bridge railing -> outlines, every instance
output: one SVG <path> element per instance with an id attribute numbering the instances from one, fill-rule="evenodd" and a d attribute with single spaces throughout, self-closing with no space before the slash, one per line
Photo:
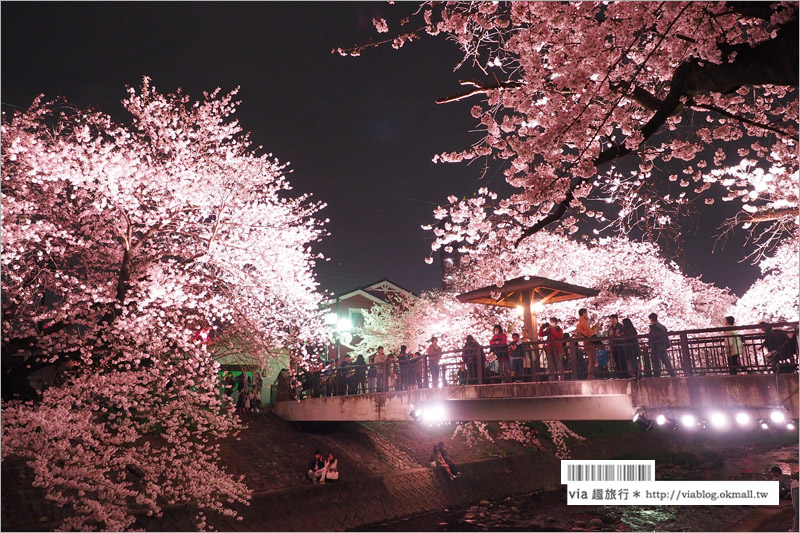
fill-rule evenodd
<path id="1" fill-rule="evenodd" d="M 709 374 L 797 372 L 798 322 L 772 324 L 773 328 L 785 331 L 789 340 L 780 357 L 771 356 L 764 344 L 766 335 L 758 325 L 674 331 L 659 339 L 646 334 L 630 337 L 569 338 L 522 343 L 518 351 L 486 346 L 469 350 L 454 350 L 443 352 L 438 356 L 424 355 L 406 360 L 331 368 L 305 374 L 302 379 L 304 395 L 314 397 L 358 394 L 440 387 L 516 382 L 670 376 L 696 376 Z M 730 357 L 737 347 L 742 347 L 737 358 Z M 596 363 L 590 374 L 590 359 Z"/>

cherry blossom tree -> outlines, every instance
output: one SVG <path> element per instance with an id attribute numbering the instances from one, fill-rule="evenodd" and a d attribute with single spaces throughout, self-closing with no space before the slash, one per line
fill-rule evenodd
<path id="1" fill-rule="evenodd" d="M 695 204 L 700 209 L 719 200 L 733 202 L 730 224 L 748 228 L 768 250 L 777 238 L 797 232 L 798 204 L 798 26 L 796 2 L 633 2 L 427 2 L 388 39 L 338 52 L 357 55 L 370 46 L 389 43 L 396 48 L 427 34 L 446 38 L 461 48 L 465 56 L 456 68 L 472 68 L 473 78 L 461 81 L 466 92 L 439 100 L 440 104 L 480 97 L 471 110 L 485 136 L 469 148 L 436 156 L 435 161 L 458 162 L 492 157 L 504 161 L 505 177 L 513 192 L 498 200 L 494 216 L 520 228 L 519 241 L 556 222 L 572 232 L 584 221 L 628 231 L 635 227 L 653 237 L 664 233 L 673 238 L 681 233 L 681 213 Z M 379 33 L 390 31 L 385 19 L 373 21 Z M 459 222 L 453 221 L 448 231 L 460 232 Z"/>
<path id="2" fill-rule="evenodd" d="M 218 90 L 195 102 L 183 93 L 159 94 L 146 77 L 138 91 L 130 87 L 123 103 L 132 118 L 126 126 L 95 110 L 75 110 L 62 101 L 36 100 L 29 110 L 2 119 L 2 347 L 5 361 L 15 354 L 28 356 L 25 362 L 3 371 L 2 459 L 20 455 L 35 472 L 35 485 L 44 489 L 48 499 L 73 511 L 61 528 L 123 530 L 134 524 L 134 510 L 159 515 L 165 505 L 182 503 L 195 508 L 198 529 L 207 528 L 207 512 L 236 515 L 230 504 L 250 500 L 247 487 L 218 464 L 218 439 L 237 434 L 241 425 L 226 397 L 220 398 L 216 354 L 247 338 L 253 353 L 295 347 L 323 330 L 319 309 L 321 300 L 312 271 L 316 257 L 308 247 L 324 233 L 315 215 L 321 207 L 304 195 L 292 197 L 283 166 L 269 154 L 258 154 L 234 119 L 236 90 L 224 96 Z M 55 385 L 32 395 L 26 377 L 48 365 L 59 365 Z M 197 333 L 215 331 L 213 343 Z"/>
<path id="3" fill-rule="evenodd" d="M 548 304 L 542 315 L 559 317 L 567 328 L 577 322 L 577 309 L 586 307 L 594 318 L 604 325 L 607 316 L 613 313 L 630 318 L 639 331 L 647 331 L 647 315 L 655 311 L 667 327 L 674 330 L 711 327 L 719 324 L 736 299 L 729 292 L 682 273 L 677 265 L 663 257 L 655 244 L 634 242 L 624 237 L 606 238 L 590 242 L 583 242 L 554 232 L 542 231 L 513 247 L 520 228 L 513 228 L 505 234 L 501 229 L 494 230 L 494 238 L 481 240 L 460 258 L 459 265 L 450 271 L 452 288 L 447 291 L 422 292 L 421 296 L 399 306 L 373 307 L 365 316 L 364 324 L 359 333 L 363 340 L 358 349 L 371 354 L 378 345 L 393 348 L 405 343 L 412 348 L 425 348 L 431 336 L 437 335 L 444 349 L 460 349 L 469 334 L 486 346 L 491 336 L 492 325 L 501 324 L 505 330 L 518 331 L 522 326 L 522 315 L 508 308 L 461 303 L 456 298 L 457 294 L 523 276 L 540 276 L 597 289 L 601 292 L 596 298 Z"/>
<path id="4" fill-rule="evenodd" d="M 736 303 L 730 312 L 740 324 L 759 322 L 763 320 L 768 322 L 787 321 L 798 321 L 800 317 L 800 304 L 797 299 L 800 292 L 800 281 L 797 276 L 800 271 L 800 263 L 798 253 L 798 243 L 796 239 L 786 241 L 769 257 L 761 261 L 759 265 L 762 271 L 762 275 Z"/>
<path id="5" fill-rule="evenodd" d="M 438 338 L 440 346 L 445 350 L 459 350 L 463 345 L 467 335 L 473 335 L 477 341 L 485 345 L 490 341 L 492 325 L 500 322 L 505 329 L 522 323 L 512 310 L 458 302 L 453 291 L 423 291 L 419 297 L 407 296 L 391 305 L 381 306 L 373 306 L 364 316 L 364 322 L 355 333 L 363 339 L 356 348 L 356 352 L 362 353 L 366 356 L 376 352 L 378 346 L 383 346 L 390 351 L 395 351 L 404 343 L 412 353 L 417 350 L 424 352 L 434 335 Z"/>
<path id="6" fill-rule="evenodd" d="M 570 301 L 546 305 L 543 314 L 560 317 L 567 325 L 577 322 L 577 309 L 584 306 L 602 322 L 613 313 L 630 318 L 639 331 L 646 330 L 648 314 L 655 312 L 669 329 L 705 328 L 718 324 L 736 298 L 727 291 L 684 274 L 675 263 L 665 258 L 654 243 L 636 242 L 625 237 L 614 237 L 583 241 L 546 231 L 538 232 L 514 248 L 520 230 L 515 228 L 507 233 L 497 229 L 493 245 L 489 246 L 490 239 L 484 239 L 478 247 L 462 257 L 458 268 L 453 271 L 455 290 L 463 291 L 494 284 L 501 286 L 505 280 L 527 275 L 544 277 L 600 290 L 598 297 L 577 301 Z"/>

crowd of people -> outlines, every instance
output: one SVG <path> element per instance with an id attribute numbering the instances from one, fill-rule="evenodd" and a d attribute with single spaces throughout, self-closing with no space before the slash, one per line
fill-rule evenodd
<path id="1" fill-rule="evenodd" d="M 246 372 L 241 372 L 235 377 L 232 372 L 228 371 L 222 375 L 222 384 L 223 394 L 229 398 L 235 406 L 236 410 L 240 412 L 258 412 L 262 410 L 263 406 L 260 399 L 263 385 L 263 380 L 259 372 L 253 372 L 252 377 Z"/>
<path id="2" fill-rule="evenodd" d="M 671 339 L 656 313 L 649 314 L 649 331 L 639 333 L 630 318 L 611 314 L 605 323 L 592 322 L 586 308 L 578 310 L 577 324 L 572 336 L 561 327 L 561 321 L 553 316 L 538 328 L 538 342 L 533 343 L 526 328 L 516 332 L 505 332 L 500 324 L 495 325 L 489 345 L 485 348 L 471 335 L 467 335 L 462 349 L 444 354 L 437 337 L 432 337 L 426 349 L 410 353 L 406 345 L 401 346 L 398 353 L 387 353 L 382 345 L 367 359 L 361 354 L 353 361 L 348 353 L 337 360 L 319 362 L 305 377 L 305 388 L 314 397 L 412 389 L 467 384 L 551 380 L 573 378 L 584 379 L 677 376 L 670 353 Z M 762 367 L 777 372 L 783 361 L 791 360 L 797 353 L 796 332 L 788 332 L 762 322 L 764 357 Z M 725 337 L 723 346 L 728 372 L 732 375 L 749 370 L 744 361 L 745 343 L 741 333 L 735 329 L 735 317 L 727 316 L 721 325 L 729 328 L 718 334 Z"/>

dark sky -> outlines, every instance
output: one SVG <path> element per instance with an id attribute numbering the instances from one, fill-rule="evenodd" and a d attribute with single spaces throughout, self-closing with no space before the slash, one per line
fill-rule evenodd
<path id="1" fill-rule="evenodd" d="M 439 268 L 422 261 L 429 254 L 430 235 L 419 227 L 432 221 L 431 211 L 450 194 L 465 196 L 482 186 L 498 189 L 503 177 L 494 167 L 481 181 L 481 165 L 435 165 L 430 161 L 436 153 L 464 148 L 477 139 L 469 109 L 476 101 L 436 106 L 435 99 L 459 93 L 458 79 L 470 77 L 468 72 L 452 72 L 461 55 L 454 45 L 439 38 L 413 43 L 397 51 L 388 46 L 369 51 L 359 58 L 344 58 L 330 51 L 377 37 L 370 20 L 383 16 L 391 22 L 412 11 L 415 4 L 317 2 L 177 3 L 86 3 L 2 2 L 2 109 L 28 106 L 36 95 L 63 96 L 79 107 L 91 105 L 121 120 L 126 119 L 120 103 L 127 85 L 137 85 L 145 74 L 162 93 L 181 87 L 195 98 L 220 86 L 225 92 L 241 85 L 238 118 L 253 140 L 294 169 L 289 179 L 298 193 L 309 192 L 329 206 L 320 216 L 330 218 L 330 234 L 318 248 L 331 259 L 317 270 L 323 288 L 339 293 L 386 277 L 415 292 L 439 285 Z M 687 242 L 686 270 L 740 292 L 759 274 L 751 265 L 736 263 L 741 254 L 708 258 L 709 230 Z"/>

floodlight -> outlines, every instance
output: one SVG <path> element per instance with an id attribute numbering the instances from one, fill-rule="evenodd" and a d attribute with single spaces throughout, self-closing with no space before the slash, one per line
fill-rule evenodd
<path id="1" fill-rule="evenodd" d="M 726 416 L 721 412 L 715 412 L 711 414 L 710 421 L 711 425 L 717 428 L 721 428 L 727 425 L 728 421 Z"/>
<path id="2" fill-rule="evenodd" d="M 786 420 L 786 416 L 782 410 L 773 410 L 770 415 L 770 417 L 773 422 L 780 423 L 784 422 Z"/>

